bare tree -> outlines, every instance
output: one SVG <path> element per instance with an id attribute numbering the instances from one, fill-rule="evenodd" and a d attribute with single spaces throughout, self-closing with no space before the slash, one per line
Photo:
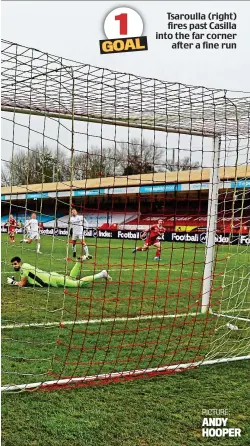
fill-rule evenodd
<path id="1" fill-rule="evenodd" d="M 198 169 L 200 166 L 199 162 L 192 162 L 188 156 L 174 162 L 166 161 L 164 155 L 164 149 L 155 143 L 134 138 L 130 142 L 122 143 L 109 147 L 92 147 L 87 151 L 75 151 L 73 155 L 72 164 L 70 154 L 65 153 L 62 149 L 54 150 L 46 146 L 38 146 L 28 151 L 21 150 L 15 153 L 12 159 L 8 161 L 4 161 L 2 167 L 2 186 L 68 181 L 71 179 L 80 180 L 121 175 L 126 175 L 141 174 L 162 171 L 178 171 L 194 169 Z"/>
<path id="2" fill-rule="evenodd" d="M 178 160 L 174 162 L 172 160 L 168 160 L 166 161 L 166 165 L 164 170 L 171 171 L 184 171 L 194 169 L 199 169 L 200 167 L 200 163 L 196 161 L 190 161 L 192 160 L 188 157 L 184 157 L 184 158 Z"/>
<path id="3" fill-rule="evenodd" d="M 62 181 L 70 181 L 70 179 L 78 180 L 103 177 L 108 176 L 115 176 L 121 167 L 120 152 L 114 148 L 103 148 L 93 147 L 87 152 L 74 152 L 73 159 L 61 149 L 56 151 L 47 147 L 38 146 L 28 151 L 21 150 L 15 153 L 13 158 L 9 161 L 4 162 L 2 168 L 2 186 L 42 183 Z"/>
<path id="4" fill-rule="evenodd" d="M 11 184 L 11 178 L 10 180 L 8 169 L 7 170 L 6 166 L 2 165 L 1 170 L 1 185 L 2 187 L 6 186 L 10 186 Z"/>
<path id="5" fill-rule="evenodd" d="M 107 177 L 116 175 L 119 169 L 121 160 L 120 159 L 120 152 L 115 150 L 114 148 L 104 148 L 93 147 L 87 152 L 75 152 L 73 159 L 73 177 L 75 180 L 79 180 L 91 178 Z"/>
<path id="6" fill-rule="evenodd" d="M 45 183 L 55 181 L 62 181 L 68 179 L 68 161 L 64 153 L 61 149 L 56 152 L 46 146 L 36 146 L 35 148 L 28 151 L 20 150 L 16 152 L 11 160 L 4 162 L 2 169 L 2 183 L 5 185 L 17 185 L 30 184 Z"/>
<path id="7" fill-rule="evenodd" d="M 123 174 L 124 175 L 140 174 L 160 171 L 163 163 L 164 163 L 163 158 L 164 154 L 164 150 L 158 144 L 153 142 L 149 142 L 144 139 L 142 140 L 135 138 L 128 143 L 121 143 L 119 147 L 120 157 Z"/>

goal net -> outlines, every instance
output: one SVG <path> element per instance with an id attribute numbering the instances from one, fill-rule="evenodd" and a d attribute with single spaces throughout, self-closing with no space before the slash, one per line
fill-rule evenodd
<path id="1" fill-rule="evenodd" d="M 2 40 L 2 362 L 3 390 L 45 390 L 122 380 L 178 372 L 202 365 L 249 358 L 250 171 L 249 164 L 249 94 L 150 79 L 75 62 Z"/>

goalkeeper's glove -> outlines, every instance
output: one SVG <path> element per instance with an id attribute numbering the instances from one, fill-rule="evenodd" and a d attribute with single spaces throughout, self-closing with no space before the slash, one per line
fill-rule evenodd
<path id="1" fill-rule="evenodd" d="M 9 285 L 13 285 L 17 286 L 18 284 L 17 280 L 16 282 L 13 275 L 12 277 L 8 277 L 7 280 L 7 284 Z"/>

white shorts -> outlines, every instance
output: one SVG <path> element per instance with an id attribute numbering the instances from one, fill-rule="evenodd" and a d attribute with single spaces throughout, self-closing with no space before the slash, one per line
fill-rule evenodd
<path id="1" fill-rule="evenodd" d="M 83 242 L 84 238 L 84 234 L 73 234 L 72 237 L 72 241 L 82 240 Z"/>
<path id="2" fill-rule="evenodd" d="M 40 240 L 40 234 L 37 232 L 30 232 L 28 236 L 30 238 L 28 239 L 35 240 Z"/>

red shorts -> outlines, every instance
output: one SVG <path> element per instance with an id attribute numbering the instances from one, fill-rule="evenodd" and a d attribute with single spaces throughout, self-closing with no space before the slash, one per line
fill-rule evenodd
<path id="1" fill-rule="evenodd" d="M 160 241 L 156 239 L 158 238 L 151 239 L 153 238 L 148 237 L 148 239 L 147 237 L 144 243 L 146 246 L 151 246 Z"/>
<path id="2" fill-rule="evenodd" d="M 16 227 L 14 226 L 9 226 L 8 233 L 11 234 L 15 232 Z"/>

